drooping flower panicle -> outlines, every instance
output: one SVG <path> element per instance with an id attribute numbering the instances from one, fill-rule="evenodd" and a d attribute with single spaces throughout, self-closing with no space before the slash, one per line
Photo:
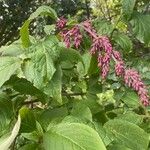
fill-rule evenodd
<path id="1" fill-rule="evenodd" d="M 138 94 L 142 103 L 146 106 L 149 105 L 149 100 L 148 91 L 146 87 L 141 79 L 140 75 L 139 74 L 136 70 L 132 69 L 129 69 L 125 70 L 124 80 L 126 85 L 127 85 L 132 88 L 136 91 L 137 91 Z"/>
<path id="2" fill-rule="evenodd" d="M 134 89 L 138 94 L 142 103 L 146 106 L 149 105 L 149 99 L 147 87 L 143 83 L 141 78 L 137 71 L 132 69 L 127 69 L 125 68 L 125 64 L 119 52 L 113 49 L 112 45 L 108 37 L 104 36 L 99 36 L 96 32 L 96 30 L 92 27 L 92 23 L 88 20 L 83 22 L 83 23 L 76 25 L 71 29 L 70 30 L 66 29 L 63 29 L 66 25 L 66 20 L 62 18 L 57 22 L 56 26 L 58 29 L 62 29 L 61 34 L 65 43 L 68 48 L 71 46 L 71 42 L 73 42 L 74 46 L 78 49 L 80 45 L 82 40 L 82 35 L 80 31 L 80 27 L 84 28 L 83 29 L 88 35 L 91 38 L 92 42 L 91 48 L 90 51 L 91 55 L 97 55 L 98 67 L 99 67 L 101 71 L 101 75 L 104 80 L 107 76 L 109 72 L 110 68 L 110 61 L 114 59 L 115 65 L 114 67 L 116 76 L 121 77 L 123 77 L 125 84 L 130 87 Z"/>

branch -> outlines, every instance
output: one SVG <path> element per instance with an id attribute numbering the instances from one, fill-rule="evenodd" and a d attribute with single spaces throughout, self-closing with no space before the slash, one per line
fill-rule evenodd
<path id="1" fill-rule="evenodd" d="M 63 96 L 82 96 L 86 94 L 87 93 L 81 92 L 77 93 L 62 93 Z"/>
<path id="2" fill-rule="evenodd" d="M 34 99 L 36 100 L 26 101 L 21 104 L 26 105 L 32 104 L 38 102 L 40 101 L 38 99 Z"/>
<path id="3" fill-rule="evenodd" d="M 81 92 L 77 93 L 62 93 L 62 96 L 82 96 L 86 94 L 85 92 Z M 37 99 L 29 101 L 26 101 L 21 104 L 25 105 L 29 105 L 34 103 L 41 102 Z"/>

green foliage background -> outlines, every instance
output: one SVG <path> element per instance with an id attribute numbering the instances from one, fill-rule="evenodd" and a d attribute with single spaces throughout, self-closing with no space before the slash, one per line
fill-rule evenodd
<path id="1" fill-rule="evenodd" d="M 29 16 L 25 16 L 26 21 L 22 25 L 19 38 L 11 43 L 0 48 L 0 129 L 0 148 L 6 150 L 9 148 L 13 150 L 95 150 L 148 150 L 150 147 L 150 107 L 144 107 L 140 102 L 137 94 L 131 89 L 126 87 L 120 79 L 116 77 L 112 68 L 107 79 L 104 83 L 99 74 L 96 58 L 90 55 L 89 50 L 91 43 L 90 39 L 85 36 L 81 46 L 77 51 L 74 47 L 67 49 L 64 44 L 59 34 L 55 29 L 54 23 L 63 12 L 68 19 L 68 27 L 70 28 L 77 23 L 90 17 L 95 28 L 100 35 L 105 35 L 109 36 L 115 49 L 121 52 L 127 66 L 136 68 L 140 73 L 150 92 L 150 14 L 149 1 L 127 0 L 118 1 L 116 0 L 94 0 L 92 1 L 68 1 L 48 2 L 51 6 L 45 5 L 40 7 Z M 38 21 L 36 28 L 39 32 L 33 32 L 32 27 L 35 21 Z M 66 9 L 66 6 L 73 6 L 75 11 L 71 13 L 70 9 Z M 7 39 L 2 45 L 8 42 L 11 39 Z M 80 3 L 83 7 L 75 7 Z M 60 9 L 62 5 L 64 9 Z"/>

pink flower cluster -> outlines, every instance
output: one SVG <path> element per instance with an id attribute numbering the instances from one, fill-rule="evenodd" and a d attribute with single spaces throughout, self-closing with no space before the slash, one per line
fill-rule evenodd
<path id="1" fill-rule="evenodd" d="M 126 69 L 125 66 L 124 62 L 119 52 L 113 49 L 112 45 L 108 37 L 104 36 L 100 36 L 96 33 L 95 29 L 92 28 L 92 25 L 90 21 L 86 21 L 78 25 L 75 25 L 71 30 L 65 29 L 64 28 L 66 24 L 66 20 L 62 19 L 60 19 L 59 22 L 58 21 L 56 25 L 59 29 L 63 29 L 62 30 L 61 34 L 65 43 L 67 48 L 69 48 L 71 44 L 71 41 L 73 41 L 75 47 L 77 48 L 80 46 L 82 39 L 82 35 L 79 27 L 82 27 L 85 32 L 91 37 L 92 41 L 93 41 L 91 46 L 90 53 L 93 55 L 97 55 L 98 66 L 100 67 L 101 71 L 102 78 L 104 79 L 107 77 L 110 67 L 110 61 L 113 60 L 114 60 L 115 64 L 115 72 L 117 76 L 125 78 L 124 79 L 125 84 L 134 89 L 138 94 L 142 103 L 146 106 L 150 104 L 149 101 L 148 91 L 147 88 L 142 81 L 142 80 L 138 72 L 132 69 Z"/>
<path id="2" fill-rule="evenodd" d="M 67 20 L 63 17 L 59 18 L 59 19 L 56 23 L 56 28 L 60 30 L 64 28 L 66 26 Z"/>
<path id="3" fill-rule="evenodd" d="M 125 69 L 125 65 L 119 52 L 114 50 L 113 51 L 113 56 L 116 64 L 115 65 L 115 72 L 117 76 L 124 76 Z"/>
<path id="4" fill-rule="evenodd" d="M 136 91 L 137 91 L 138 94 L 142 103 L 146 106 L 150 105 L 149 104 L 149 100 L 148 91 L 146 87 L 141 79 L 141 78 L 137 71 L 133 69 L 129 69 L 125 70 L 124 80 L 126 84 L 127 85 L 132 88 Z"/>
<path id="5" fill-rule="evenodd" d="M 144 106 L 148 106 L 149 104 L 149 99 L 147 87 L 145 86 L 139 74 L 136 70 L 132 69 L 125 69 L 125 65 L 123 61 L 119 52 L 117 51 L 113 51 L 113 56 L 115 60 L 116 64 L 115 65 L 115 72 L 117 76 L 120 76 L 124 78 L 124 80 L 125 84 L 134 89 L 138 94 L 140 98 L 140 99 Z"/>
<path id="6" fill-rule="evenodd" d="M 74 43 L 74 45 L 77 49 L 79 47 L 82 39 L 82 34 L 81 33 L 78 25 L 76 25 L 76 26 L 72 28 L 72 29 L 68 31 L 69 30 L 64 30 L 61 34 L 63 38 L 65 44 L 67 48 L 69 48 L 71 44 L 71 41 L 75 42 Z"/>
<path id="7" fill-rule="evenodd" d="M 108 38 L 109 37 L 103 36 L 101 36 L 97 35 L 96 31 L 92 28 L 92 25 L 90 21 L 85 21 L 84 23 L 83 21 L 83 26 L 85 31 L 89 34 L 93 41 L 93 44 L 92 44 L 90 52 L 92 55 L 97 53 L 98 55 L 98 66 L 100 67 L 101 71 L 102 78 L 105 79 L 107 76 L 109 71 L 109 67 L 112 54 L 113 49 L 111 44 Z"/>
<path id="8" fill-rule="evenodd" d="M 101 74 L 103 79 L 105 79 L 109 71 L 109 66 L 112 54 L 112 46 L 108 38 L 104 36 L 101 36 L 97 37 L 97 38 L 93 40 L 93 42 L 90 52 L 91 54 L 95 54 L 98 53 L 98 65 L 101 69 Z"/>

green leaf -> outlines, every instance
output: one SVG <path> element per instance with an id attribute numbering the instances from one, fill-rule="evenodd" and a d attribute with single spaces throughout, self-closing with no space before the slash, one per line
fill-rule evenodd
<path id="1" fill-rule="evenodd" d="M 38 150 L 38 145 L 36 144 L 27 144 L 19 148 L 19 150 Z"/>
<path id="2" fill-rule="evenodd" d="M 108 150 L 131 150 L 131 149 L 126 147 L 122 145 L 116 144 L 114 144 L 107 147 Z"/>
<path id="3" fill-rule="evenodd" d="M 114 34 L 113 33 L 113 38 L 116 43 L 125 51 L 123 52 L 131 52 L 133 44 L 132 46 L 132 42 L 128 36 L 122 33 L 118 33 L 118 32 Z"/>
<path id="4" fill-rule="evenodd" d="M 132 18 L 130 22 L 132 26 L 133 33 L 136 35 L 137 39 L 141 41 L 141 42 L 145 42 L 147 45 L 150 41 L 150 29 L 149 31 L 150 25 L 150 15 L 146 15 L 138 13 L 134 13 L 132 16 Z"/>
<path id="5" fill-rule="evenodd" d="M 62 98 L 61 94 L 62 88 L 62 70 L 60 66 L 58 66 L 56 71 L 53 76 L 51 80 L 48 84 L 44 89 L 44 93 L 51 97 L 56 101 L 61 104 L 62 102 Z"/>
<path id="6" fill-rule="evenodd" d="M 106 150 L 106 149 L 101 139 L 96 131 L 88 126 L 83 124 L 77 123 L 61 123 L 56 126 L 51 128 L 48 132 L 46 132 L 43 138 L 44 146 L 45 150 L 67 150 L 73 150 L 71 149 L 80 150 Z"/>
<path id="7" fill-rule="evenodd" d="M 96 56 L 92 56 L 91 59 L 90 65 L 88 70 L 88 74 L 91 75 L 97 73 L 99 73 L 99 70 L 97 58 Z"/>
<path id="8" fill-rule="evenodd" d="M 130 19 L 133 12 L 134 7 L 136 2 L 136 0 L 122 0 L 122 10 L 123 18 L 124 16 L 125 20 L 129 20 Z"/>
<path id="9" fill-rule="evenodd" d="M 115 119 L 107 122 L 104 126 L 108 132 L 110 132 L 113 136 L 115 140 L 114 142 L 115 142 L 133 150 L 146 150 L 148 147 L 149 141 L 149 137 L 147 133 L 142 129 L 136 125 L 127 121 Z"/>
<path id="10" fill-rule="evenodd" d="M 74 115 L 68 115 L 60 122 L 63 123 L 84 123 L 82 124 L 88 125 L 89 120 L 85 119 L 87 118 L 72 116 Z"/>
<path id="11" fill-rule="evenodd" d="M 24 50 L 21 45 L 20 39 L 14 42 L 10 45 L 6 46 L 2 46 L 0 49 L 1 56 L 17 56 L 23 53 L 24 51 Z"/>
<path id="12" fill-rule="evenodd" d="M 57 15 L 56 13 L 51 7 L 47 6 L 43 6 L 39 7 L 34 13 L 33 12 L 27 21 L 25 22 L 21 28 L 20 33 L 21 38 L 23 46 L 26 48 L 29 47 L 31 42 L 30 43 L 29 34 L 29 29 L 28 29 L 30 24 L 32 20 L 36 18 L 40 15 L 45 15 L 43 16 L 47 15 L 54 19 L 57 19 Z"/>
<path id="13" fill-rule="evenodd" d="M 34 131 L 29 133 L 22 133 L 21 136 L 33 142 L 34 141 L 35 142 L 39 142 L 39 141 L 43 135 L 43 130 L 41 126 L 37 121 L 36 123 L 36 127 Z"/>
<path id="14" fill-rule="evenodd" d="M 82 59 L 82 58 L 79 52 L 71 48 L 67 49 L 69 48 L 65 48 L 63 46 L 60 51 L 60 59 L 59 57 L 60 61 L 64 62 L 62 61 L 67 61 L 73 63 L 74 64 L 78 62 L 83 62 Z"/>
<path id="15" fill-rule="evenodd" d="M 88 87 L 88 92 L 92 94 L 97 94 L 102 93 L 102 85 L 103 84 L 99 83 L 98 79 L 99 81 L 99 77 L 92 76 L 89 78 Z"/>
<path id="16" fill-rule="evenodd" d="M 48 109 L 44 111 L 38 116 L 37 115 L 39 123 L 43 126 L 41 127 L 44 127 L 45 130 L 49 124 L 52 120 L 54 120 L 58 118 L 63 118 L 68 115 L 68 111 L 67 108 L 63 107 L 59 107 L 61 108 Z"/>
<path id="17" fill-rule="evenodd" d="M 99 135 L 104 143 L 105 145 L 106 146 L 110 144 L 110 143 L 114 140 L 110 138 L 112 137 L 109 137 L 108 133 L 107 133 L 105 128 L 99 123 L 101 122 L 91 122 L 91 127 L 95 130 L 96 130 Z M 89 123 L 88 125 L 90 125 Z"/>
<path id="18" fill-rule="evenodd" d="M 0 80 L 1 78 L 0 83 L 0 88 L 8 79 L 9 81 L 9 79 L 16 71 L 16 70 L 20 68 L 21 61 L 19 61 L 21 60 L 15 57 L 0 57 Z"/>
<path id="19" fill-rule="evenodd" d="M 24 78 L 19 78 L 16 76 L 12 76 L 9 81 L 5 82 L 9 85 L 11 85 L 14 90 L 19 92 L 20 94 L 24 94 L 28 95 L 35 96 L 42 102 L 45 102 L 46 96 L 45 94 L 35 87 L 34 88 L 33 84 Z"/>
<path id="20" fill-rule="evenodd" d="M 20 131 L 23 133 L 30 132 L 34 131 L 36 128 L 36 122 L 33 112 L 28 108 L 24 107 L 20 109 L 19 112 L 19 113 L 21 117 L 21 127 Z"/>
<path id="21" fill-rule="evenodd" d="M 124 114 L 122 114 L 115 118 L 118 119 L 119 119 L 127 121 L 137 125 L 140 125 L 143 121 L 143 116 L 137 114 L 133 112 L 127 112 Z"/>
<path id="22" fill-rule="evenodd" d="M 93 115 L 94 114 L 95 114 L 101 111 L 102 108 L 97 101 L 98 100 L 98 96 L 97 98 L 96 94 L 93 94 L 87 93 L 86 97 L 84 98 L 82 102 L 89 107 Z"/>
<path id="23" fill-rule="evenodd" d="M 113 139 L 110 138 L 108 134 L 106 134 L 106 132 L 102 125 L 101 126 L 100 122 L 95 122 L 91 121 L 88 119 L 82 117 L 81 119 L 81 117 L 77 117 L 69 115 L 67 116 L 63 119 L 61 123 L 81 123 L 87 125 L 92 128 L 98 133 L 105 145 L 106 146 L 111 143 Z"/>
<path id="24" fill-rule="evenodd" d="M 82 57 L 83 63 L 79 62 L 77 65 L 77 69 L 79 73 L 81 76 L 81 77 L 87 75 L 91 75 L 97 73 L 99 70 L 97 66 L 97 58 L 94 56 L 90 56 L 92 55 L 88 52 L 82 55 Z"/>
<path id="25" fill-rule="evenodd" d="M 140 107 L 140 101 L 138 95 L 133 91 L 131 91 L 127 90 L 121 99 L 128 107 L 137 108 L 139 105 Z"/>
<path id="26" fill-rule="evenodd" d="M 57 15 L 55 11 L 53 11 L 55 10 L 50 7 L 45 5 L 46 6 L 40 6 L 35 12 L 31 14 L 28 20 L 32 20 L 36 18 L 40 15 L 45 15 L 49 16 L 54 19 L 57 19 Z"/>
<path id="27" fill-rule="evenodd" d="M 113 30 L 113 26 L 112 26 L 111 22 L 107 21 L 108 20 L 103 20 L 97 19 L 96 21 L 95 19 L 94 25 L 98 32 L 98 34 L 105 35 L 110 35 Z"/>
<path id="28" fill-rule="evenodd" d="M 92 121 L 92 114 L 89 108 L 89 106 L 88 108 L 85 104 L 81 103 L 77 103 L 77 105 L 76 103 L 72 109 L 71 114 L 72 115 L 76 117 L 83 118 L 89 119 L 88 120 Z"/>
<path id="29" fill-rule="evenodd" d="M 45 26 L 44 27 L 44 32 L 48 35 L 49 35 L 55 32 L 55 25 L 47 25 Z"/>
<path id="30" fill-rule="evenodd" d="M 19 132 L 20 128 L 21 120 L 20 116 L 18 116 L 18 119 L 14 127 L 13 128 L 12 132 L 11 133 L 8 137 L 3 139 L 3 140 L 0 141 L 0 148 L 3 150 L 8 150 L 11 145 L 15 139 Z"/>
<path id="31" fill-rule="evenodd" d="M 80 61 L 77 65 L 77 69 L 80 75 L 84 76 L 85 75 L 88 73 L 88 70 L 90 66 L 91 58 L 92 57 L 90 53 L 88 52 L 82 55 L 82 57 L 83 63 L 81 62 Z M 84 63 L 84 66 L 83 64 Z"/>
<path id="32" fill-rule="evenodd" d="M 31 44 L 29 37 L 29 31 L 28 27 L 29 29 L 29 25 L 31 21 L 29 20 L 27 20 L 23 25 L 20 30 L 20 34 L 22 43 L 22 46 L 25 48 L 29 47 Z"/>
<path id="33" fill-rule="evenodd" d="M 25 60 L 24 64 L 22 68 L 25 76 L 27 80 L 34 84 L 33 85 L 39 89 L 43 90 L 43 89 L 49 82 L 52 78 L 56 70 L 55 67 L 55 61 L 58 59 L 60 50 L 59 47 L 58 43 L 59 43 L 58 39 L 54 36 L 51 36 L 39 44 L 33 45 L 29 50 L 30 53 L 28 55 L 29 59 Z"/>
<path id="34" fill-rule="evenodd" d="M 9 125 L 13 116 L 13 108 L 12 103 L 8 96 L 5 94 L 1 92 L 0 93 L 0 136 L 3 135 L 6 131 L 7 133 L 7 131 L 9 127 Z"/>

